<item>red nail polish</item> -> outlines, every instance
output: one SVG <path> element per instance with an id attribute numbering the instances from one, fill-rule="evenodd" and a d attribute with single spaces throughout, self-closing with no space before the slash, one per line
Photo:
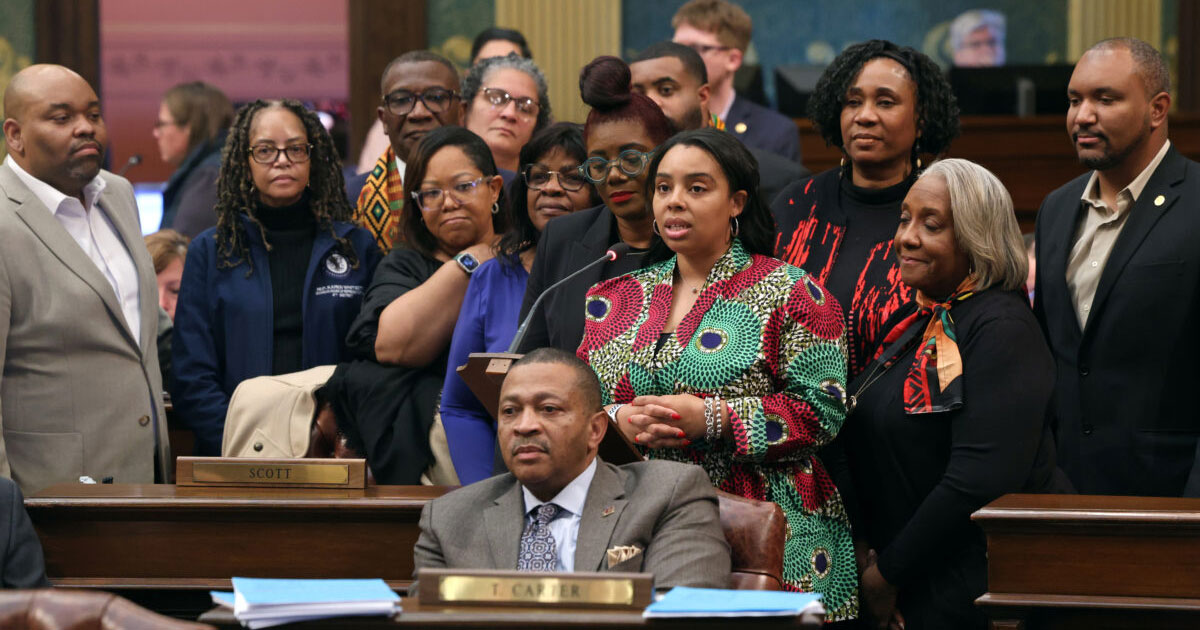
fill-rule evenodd
<path id="1" fill-rule="evenodd" d="M 672 417 L 674 420 L 678 420 L 681 419 L 681 416 L 677 413 L 672 412 Z"/>
<path id="2" fill-rule="evenodd" d="M 684 445 L 686 446 L 690 446 L 692 443 L 693 442 L 689 439 L 685 439 L 684 441 Z"/>
<path id="3" fill-rule="evenodd" d="M 685 437 L 685 433 L 681 430 L 678 431 L 678 436 L 679 438 L 683 438 Z"/>
<path id="4" fill-rule="evenodd" d="M 634 442 L 637 443 L 640 441 L 636 435 L 633 439 Z"/>

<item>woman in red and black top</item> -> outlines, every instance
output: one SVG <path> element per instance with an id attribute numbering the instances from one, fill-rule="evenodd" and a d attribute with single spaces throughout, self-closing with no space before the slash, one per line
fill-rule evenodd
<path id="1" fill-rule="evenodd" d="M 958 108 L 953 94 L 939 67 L 923 53 L 882 40 L 872 40 L 846 48 L 822 75 L 808 104 L 809 116 L 828 144 L 843 149 L 843 165 L 792 184 L 775 199 L 772 209 L 777 226 L 776 256 L 795 266 L 802 267 L 831 292 L 846 311 L 850 377 L 858 374 L 867 362 L 881 325 L 895 310 L 911 299 L 911 290 L 901 282 L 892 245 L 902 201 L 914 181 L 920 165 L 919 155 L 939 155 L 959 133 Z"/>

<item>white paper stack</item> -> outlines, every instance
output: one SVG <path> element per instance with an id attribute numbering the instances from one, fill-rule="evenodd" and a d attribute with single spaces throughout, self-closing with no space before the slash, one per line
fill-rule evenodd
<path id="1" fill-rule="evenodd" d="M 214 603 L 232 608 L 238 621 L 252 630 L 307 620 L 346 616 L 392 615 L 400 609 L 398 596 L 380 579 L 262 579 L 233 577 L 233 593 L 215 591 L 211 593 Z"/>

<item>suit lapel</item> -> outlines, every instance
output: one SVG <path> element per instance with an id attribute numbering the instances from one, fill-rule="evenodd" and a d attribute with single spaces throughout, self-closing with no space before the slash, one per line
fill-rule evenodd
<path id="1" fill-rule="evenodd" d="M 20 180 L 10 168 L 0 168 L 0 182 L 12 201 L 17 203 L 15 212 L 34 234 L 70 271 L 76 275 L 95 292 L 130 343 L 137 343 L 130 332 L 112 286 L 69 233 L 58 222 L 52 213 Z"/>
<path id="2" fill-rule="evenodd" d="M 1075 239 L 1075 230 L 1084 211 L 1084 203 L 1080 200 L 1090 178 L 1084 177 L 1078 188 L 1067 192 L 1067 199 L 1072 205 L 1059 211 L 1047 208 L 1055 213 L 1049 220 L 1048 233 L 1038 243 L 1038 264 L 1046 267 L 1041 276 L 1052 285 L 1044 288 L 1039 287 L 1039 291 L 1045 290 L 1044 300 L 1055 299 L 1069 315 L 1070 324 L 1077 340 L 1081 331 L 1067 285 L 1066 276 L 1069 254 Z"/>
<path id="3" fill-rule="evenodd" d="M 574 569 L 578 572 L 592 572 L 600 570 L 615 527 L 618 522 L 627 503 L 624 499 L 624 484 L 622 472 L 611 464 L 598 460 L 596 472 L 586 498 L 576 543 L 575 562 Z"/>
<path id="4" fill-rule="evenodd" d="M 149 348 L 152 339 L 156 337 L 158 316 L 157 285 L 149 256 L 138 255 L 146 248 L 140 232 L 140 224 L 130 220 L 138 216 L 136 207 L 130 208 L 125 197 L 116 194 L 114 188 L 115 184 L 110 178 L 99 199 L 99 207 L 109 219 L 133 262 L 137 275 L 139 290 L 139 310 L 141 323 L 140 330 L 136 332 L 140 340 L 138 348 Z"/>
<path id="5" fill-rule="evenodd" d="M 568 260 L 577 268 L 593 261 L 603 255 L 611 244 L 610 240 L 614 218 L 611 211 L 604 207 L 592 224 L 579 240 L 573 243 Z M 597 265 L 569 282 L 558 291 L 561 299 L 565 300 L 577 295 L 578 299 L 574 304 L 565 304 L 565 315 L 570 314 L 579 316 L 564 317 L 563 325 L 567 333 L 566 339 L 582 339 L 585 320 L 582 316 L 584 307 L 583 297 L 591 286 L 602 280 L 605 265 Z"/>
<path id="6" fill-rule="evenodd" d="M 513 478 L 508 490 L 495 500 L 494 504 L 484 510 L 484 518 L 494 567 L 503 570 L 515 570 L 517 566 L 521 535 L 524 525 L 524 500 L 520 484 Z"/>
<path id="7" fill-rule="evenodd" d="M 1111 293 L 1121 273 L 1146 237 L 1157 222 L 1179 199 L 1178 184 L 1183 181 L 1186 174 L 1186 161 L 1171 147 L 1139 196 L 1118 236 L 1101 275 L 1093 301 L 1092 311 L 1088 319 L 1089 324 L 1098 319 L 1097 313 L 1102 309 L 1107 298 Z M 1160 197 L 1162 202 L 1157 202 Z"/>

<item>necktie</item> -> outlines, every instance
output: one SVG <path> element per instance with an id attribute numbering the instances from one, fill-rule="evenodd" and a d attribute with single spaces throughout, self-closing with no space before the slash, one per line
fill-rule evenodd
<path id="1" fill-rule="evenodd" d="M 534 518 L 525 529 L 522 535 L 517 568 L 520 571 L 551 572 L 557 570 L 557 546 L 549 527 L 549 523 L 556 517 L 561 508 L 553 503 L 545 503 L 536 508 Z"/>

